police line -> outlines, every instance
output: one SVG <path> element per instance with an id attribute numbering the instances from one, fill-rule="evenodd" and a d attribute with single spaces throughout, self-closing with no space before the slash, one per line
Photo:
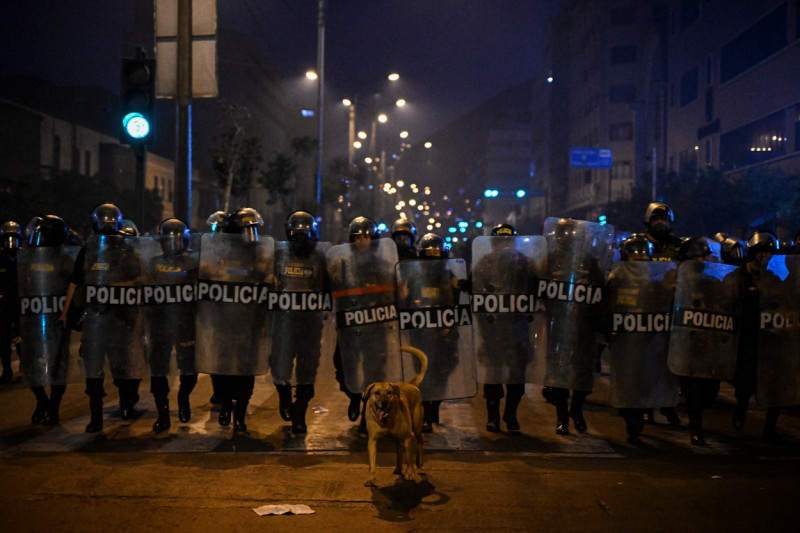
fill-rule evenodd
<path id="1" fill-rule="evenodd" d="M 323 311 L 332 309 L 331 294 L 319 292 L 276 292 L 266 284 L 239 283 L 233 282 L 205 281 L 200 280 L 195 284 L 156 285 L 136 286 L 114 286 L 86 285 L 85 290 L 85 302 L 90 305 L 122 305 L 126 306 L 145 305 L 157 305 L 183 303 L 191 303 L 195 301 L 205 301 L 240 304 L 265 304 L 270 310 L 293 311 Z M 33 306 L 42 307 L 34 301 L 25 305 L 34 313 Z"/>

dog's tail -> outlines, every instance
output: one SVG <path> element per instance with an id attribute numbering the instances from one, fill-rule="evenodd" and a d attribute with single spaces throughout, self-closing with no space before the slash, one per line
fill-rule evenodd
<path id="1" fill-rule="evenodd" d="M 418 387 L 419 387 L 425 376 L 428 365 L 428 360 L 424 352 L 417 348 L 410 346 L 400 346 L 400 350 L 411 354 L 419 361 L 420 367 L 419 372 L 408 382 Z"/>

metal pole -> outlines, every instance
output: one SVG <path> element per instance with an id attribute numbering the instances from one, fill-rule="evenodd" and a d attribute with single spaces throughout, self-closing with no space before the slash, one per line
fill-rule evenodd
<path id="1" fill-rule="evenodd" d="M 653 165 L 652 174 L 652 184 L 651 197 L 654 201 L 656 199 L 657 185 L 657 169 L 658 165 L 657 152 L 657 147 L 653 145 L 652 156 Z"/>
<path id="2" fill-rule="evenodd" d="M 192 86 L 191 82 L 192 64 L 191 48 L 192 14 L 192 0 L 178 0 L 177 70 L 176 123 L 175 193 L 174 216 L 183 220 L 191 228 L 191 180 L 192 176 L 191 155 L 191 108 Z"/>
<path id="3" fill-rule="evenodd" d="M 349 115 L 348 138 L 349 145 L 348 150 L 348 177 L 353 176 L 353 171 L 355 152 L 355 148 L 354 144 L 355 140 L 355 104 L 351 103 L 349 107 Z"/>
<path id="4" fill-rule="evenodd" d="M 318 0 L 318 38 L 317 61 L 318 87 L 318 100 L 317 104 L 318 122 L 318 135 L 317 164 L 315 186 L 315 198 L 318 210 L 321 206 L 321 195 L 323 163 L 323 137 L 324 99 L 324 52 L 325 30 L 325 0 Z"/>

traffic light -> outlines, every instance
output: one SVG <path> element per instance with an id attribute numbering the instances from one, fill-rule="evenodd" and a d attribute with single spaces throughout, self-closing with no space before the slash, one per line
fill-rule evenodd
<path id="1" fill-rule="evenodd" d="M 143 52 L 139 49 L 136 58 L 122 58 L 121 87 L 120 142 L 124 144 L 144 144 L 149 142 L 152 136 L 154 122 L 155 88 L 155 79 L 156 75 L 155 60 L 145 58 Z"/>

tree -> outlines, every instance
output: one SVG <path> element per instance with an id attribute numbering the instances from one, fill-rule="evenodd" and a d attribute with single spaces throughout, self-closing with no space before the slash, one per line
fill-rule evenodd
<path id="1" fill-rule="evenodd" d="M 299 167 L 309 156 L 315 152 L 317 145 L 316 139 L 307 136 L 291 139 L 291 153 L 276 152 L 271 160 L 267 162 L 265 170 L 261 173 L 260 182 L 269 193 L 268 205 L 273 205 L 279 202 L 287 211 L 295 207 L 290 195 L 297 190 L 297 172 Z"/>
<path id="2" fill-rule="evenodd" d="M 246 107 L 228 103 L 224 109 L 225 114 L 231 123 L 217 135 L 217 147 L 212 150 L 213 168 L 217 175 L 219 188 L 223 191 L 223 211 L 228 211 L 231 197 L 238 196 L 246 191 L 252 184 L 253 177 L 257 174 L 263 161 L 261 142 L 258 137 L 250 133 L 248 128 L 251 120 L 250 113 Z"/>

